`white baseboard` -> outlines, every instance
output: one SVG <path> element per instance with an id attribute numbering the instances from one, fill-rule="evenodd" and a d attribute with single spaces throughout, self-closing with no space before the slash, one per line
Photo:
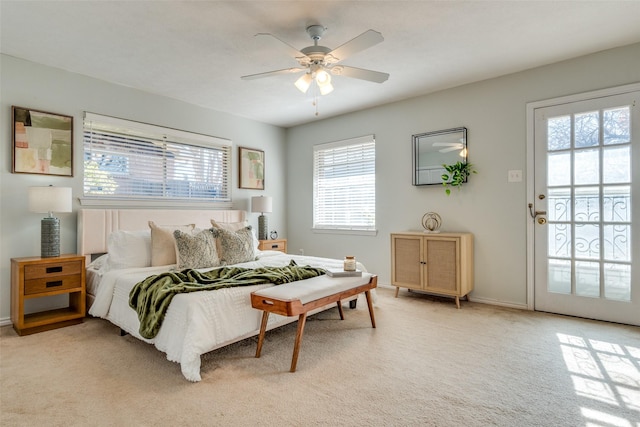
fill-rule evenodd
<path id="1" fill-rule="evenodd" d="M 0 320 L 0 327 L 5 326 L 12 325 L 12 323 L 10 318 L 3 318 L 1 319 Z"/>
<path id="2" fill-rule="evenodd" d="M 471 297 L 468 301 L 474 302 L 491 305 L 499 306 L 516 309 L 529 310 L 529 309 L 526 303 L 524 304 L 508 302 L 491 299 L 487 298 L 477 297 Z M 379 284 L 378 287 L 390 289 L 395 289 L 396 287 L 392 285 L 388 284 Z M 400 288 L 403 289 L 408 289 L 406 288 Z M 419 290 L 415 292 L 420 292 Z"/>
<path id="3" fill-rule="evenodd" d="M 523 304 L 517 303 L 507 302 L 496 300 L 485 298 L 478 297 L 470 298 L 470 301 L 484 304 L 500 306 L 510 308 L 526 310 L 529 310 L 527 304 Z"/>

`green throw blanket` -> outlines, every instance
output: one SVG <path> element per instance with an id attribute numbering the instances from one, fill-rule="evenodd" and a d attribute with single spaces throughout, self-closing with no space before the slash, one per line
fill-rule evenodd
<path id="1" fill-rule="evenodd" d="M 176 294 L 207 290 L 215 290 L 223 288 L 271 283 L 277 285 L 318 276 L 327 273 L 324 269 L 307 266 L 299 266 L 292 260 L 287 267 L 265 267 L 256 269 L 233 267 L 225 267 L 205 272 L 200 272 L 193 269 L 188 269 L 177 272 L 168 272 L 151 276 L 136 284 L 130 293 L 129 300 L 130 307 L 136 310 L 140 323 L 139 333 L 145 338 L 152 338 L 156 336 L 160 328 L 166 312 L 172 299 Z"/>

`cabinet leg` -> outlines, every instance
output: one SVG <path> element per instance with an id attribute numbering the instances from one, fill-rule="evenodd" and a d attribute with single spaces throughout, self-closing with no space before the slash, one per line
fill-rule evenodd
<path id="1" fill-rule="evenodd" d="M 457 308 L 458 309 L 460 309 L 460 303 L 458 295 L 457 297 L 456 295 L 455 300 Z"/>
<path id="2" fill-rule="evenodd" d="M 399 291 L 399 287 L 396 287 L 395 296 L 396 299 L 398 296 Z"/>

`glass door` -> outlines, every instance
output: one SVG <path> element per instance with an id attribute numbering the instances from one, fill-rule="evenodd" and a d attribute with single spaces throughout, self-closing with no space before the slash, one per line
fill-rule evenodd
<path id="1" fill-rule="evenodd" d="M 638 219 L 640 215 L 640 120 L 637 103 L 640 92 L 629 93 L 535 109 L 534 152 L 534 200 L 530 201 L 529 208 L 534 225 L 534 308 L 537 310 L 630 324 L 640 325 L 640 241 Z"/>

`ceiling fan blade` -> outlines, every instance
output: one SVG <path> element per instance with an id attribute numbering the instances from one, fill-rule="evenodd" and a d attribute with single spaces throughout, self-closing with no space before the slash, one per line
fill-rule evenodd
<path id="1" fill-rule="evenodd" d="M 278 75 L 287 74 L 291 74 L 300 72 L 307 71 L 307 69 L 298 67 L 296 68 L 290 68 L 261 73 L 254 74 L 250 75 L 241 76 L 241 79 L 245 80 L 249 80 L 256 79 Z"/>
<path id="2" fill-rule="evenodd" d="M 352 55 L 375 45 L 383 41 L 384 39 L 381 33 L 370 29 L 351 40 L 338 47 L 327 54 L 326 60 L 329 59 L 331 63 L 336 63 L 343 60 Z"/>
<path id="3" fill-rule="evenodd" d="M 453 151 L 460 150 L 463 148 L 461 147 L 453 146 L 455 147 L 451 147 L 442 149 L 439 150 L 440 153 L 445 153 Z"/>
<path id="4" fill-rule="evenodd" d="M 378 83 L 382 83 L 389 78 L 389 74 L 381 72 L 353 67 L 339 65 L 330 68 L 331 73 L 335 75 L 340 75 L 353 78 L 365 80 Z"/>
<path id="5" fill-rule="evenodd" d="M 432 145 L 435 147 L 443 146 L 450 147 L 462 148 L 463 144 L 462 143 L 458 143 L 440 142 L 434 142 Z"/>
<path id="6" fill-rule="evenodd" d="M 254 36 L 256 37 L 260 37 L 266 40 L 269 40 L 273 42 L 279 42 L 274 44 L 285 50 L 288 55 L 300 62 L 301 59 L 309 59 L 306 55 L 294 47 L 285 42 L 277 37 L 269 33 L 259 33 Z"/>

